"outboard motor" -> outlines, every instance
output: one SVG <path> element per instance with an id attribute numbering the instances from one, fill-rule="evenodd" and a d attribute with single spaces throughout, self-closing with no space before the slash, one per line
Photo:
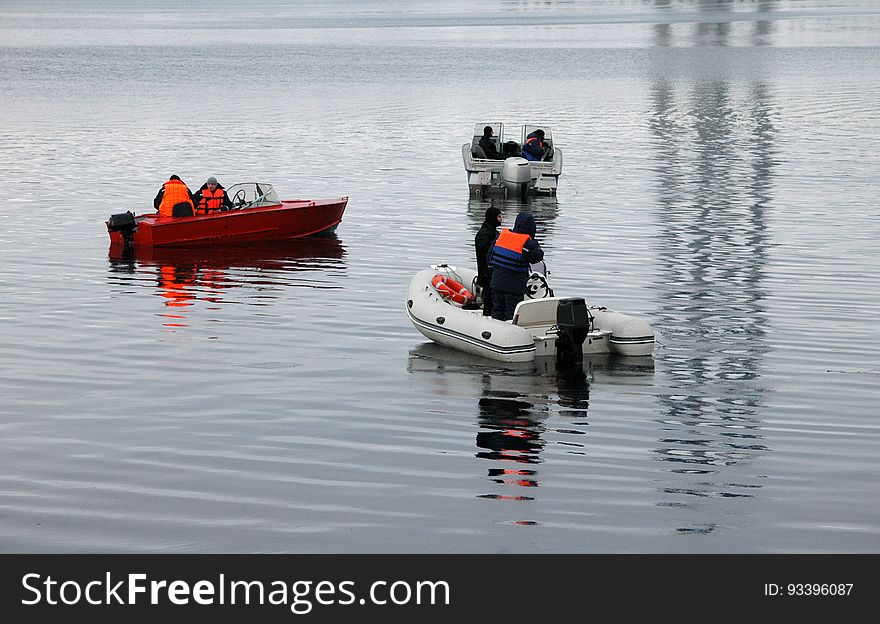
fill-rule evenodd
<path id="1" fill-rule="evenodd" d="M 113 232 L 119 232 L 122 237 L 125 249 L 131 248 L 134 232 L 137 228 L 134 214 L 128 210 L 128 212 L 111 215 L 107 223 L 108 231 Z"/>
<path id="2" fill-rule="evenodd" d="M 501 178 L 509 198 L 524 198 L 528 189 L 528 185 L 531 180 L 531 167 L 530 163 L 527 159 L 520 157 L 512 157 L 505 160 L 502 167 Z"/>
<path id="3" fill-rule="evenodd" d="M 558 369 L 565 369 L 575 366 L 580 366 L 583 361 L 583 344 L 590 330 L 591 316 L 583 298 L 566 298 L 560 300 L 557 305 L 557 320 L 558 334 L 556 342 L 556 363 Z"/>

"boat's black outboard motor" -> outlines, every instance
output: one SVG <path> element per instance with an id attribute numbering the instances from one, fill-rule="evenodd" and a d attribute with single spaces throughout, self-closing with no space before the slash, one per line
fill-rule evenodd
<path id="1" fill-rule="evenodd" d="M 556 342 L 556 364 L 558 369 L 564 369 L 574 366 L 580 366 L 583 361 L 583 344 L 590 330 L 591 316 L 583 298 L 566 298 L 560 300 L 557 305 L 557 320 L 558 334 Z"/>
<path id="2" fill-rule="evenodd" d="M 108 230 L 112 232 L 120 232 L 126 249 L 130 248 L 132 244 L 134 232 L 137 228 L 134 214 L 128 210 L 128 212 L 111 215 L 107 223 Z"/>

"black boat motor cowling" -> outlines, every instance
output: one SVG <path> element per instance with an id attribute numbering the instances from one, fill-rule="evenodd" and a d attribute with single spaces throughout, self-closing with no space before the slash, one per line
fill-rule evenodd
<path id="1" fill-rule="evenodd" d="M 137 228 L 134 214 L 128 210 L 128 212 L 111 215 L 107 223 L 108 230 L 111 232 L 120 232 L 126 247 L 130 246 L 132 242 L 134 232 Z"/>
<path id="2" fill-rule="evenodd" d="M 556 362 L 558 369 L 582 364 L 583 358 L 583 344 L 591 328 L 591 316 L 583 298 L 566 298 L 560 300 L 557 305 L 557 322 L 558 334 L 556 342 Z"/>

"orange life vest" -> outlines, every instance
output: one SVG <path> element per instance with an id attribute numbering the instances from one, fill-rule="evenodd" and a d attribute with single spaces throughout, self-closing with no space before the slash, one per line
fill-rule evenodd
<path id="1" fill-rule="evenodd" d="M 210 212 L 218 210 L 222 207 L 225 194 L 224 189 L 218 186 L 212 193 L 207 187 L 201 190 L 201 196 L 198 207 L 197 214 L 206 214 Z"/>
<path id="2" fill-rule="evenodd" d="M 529 272 L 530 268 L 523 258 L 523 249 L 525 244 L 530 238 L 529 234 L 520 233 L 516 233 L 504 227 L 496 240 L 491 254 L 490 265 L 496 266 L 515 271 L 525 272 Z"/>
<path id="3" fill-rule="evenodd" d="M 181 180 L 169 180 L 163 184 L 164 192 L 159 208 L 159 212 L 160 216 L 172 216 L 172 212 L 173 206 L 179 203 L 187 203 L 194 209 L 188 188 Z"/>
<path id="4" fill-rule="evenodd" d="M 522 152 L 527 159 L 534 160 L 541 160 L 544 154 L 544 142 L 536 136 L 530 137 L 524 142 Z M 537 143 L 537 154 L 531 150 L 535 149 L 534 143 Z"/>

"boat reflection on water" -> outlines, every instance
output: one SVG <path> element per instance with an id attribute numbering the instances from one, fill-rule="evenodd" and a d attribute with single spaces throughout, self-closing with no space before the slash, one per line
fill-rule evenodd
<path id="1" fill-rule="evenodd" d="M 652 385 L 655 368 L 654 358 L 650 356 L 628 356 L 610 353 L 584 355 L 583 360 L 582 372 L 592 381 L 605 384 Z M 543 375 L 555 377 L 560 388 L 573 384 L 577 386 L 578 371 L 562 371 L 557 369 L 555 359 L 551 357 L 536 358 L 535 363 L 537 371 Z"/>
<path id="2" fill-rule="evenodd" d="M 566 452 L 583 453 L 586 445 L 576 441 L 575 436 L 585 436 L 591 384 L 598 380 L 631 383 L 650 382 L 654 371 L 652 357 L 629 358 L 610 354 L 584 357 L 582 366 L 569 369 L 558 369 L 554 358 L 541 358 L 525 363 L 501 363 L 465 353 L 432 342 L 422 344 L 409 351 L 408 372 L 429 375 L 434 393 L 455 396 L 473 394 L 479 396 L 477 407 L 476 457 L 493 462 L 486 472 L 494 490 L 477 496 L 484 499 L 526 501 L 534 499 L 534 491 L 527 491 L 540 486 L 538 466 L 545 461 L 544 454 L 548 435 L 554 436 L 551 445 L 565 448 Z M 517 519 L 515 524 L 536 524 L 530 520 Z"/>
<path id="3" fill-rule="evenodd" d="M 155 287 L 155 294 L 163 299 L 166 310 L 159 315 L 166 319 L 165 325 L 171 327 L 185 326 L 186 310 L 203 301 L 212 309 L 223 303 L 241 303 L 253 305 L 269 305 L 277 296 L 272 293 L 292 286 L 315 288 L 338 288 L 336 280 L 331 278 L 331 272 L 345 269 L 345 248 L 335 235 L 323 235 L 278 242 L 230 246 L 219 248 L 171 248 L 167 247 L 126 249 L 120 246 L 111 246 L 108 256 L 111 280 L 126 292 L 147 283 Z"/>
<path id="4" fill-rule="evenodd" d="M 481 376 L 489 374 L 495 384 L 508 384 L 525 392 L 536 392 L 558 396 L 563 402 L 577 397 L 577 393 L 592 382 L 633 385 L 649 385 L 653 383 L 654 359 L 649 356 L 640 357 L 626 356 L 610 353 L 583 355 L 582 367 L 569 370 L 559 369 L 553 357 L 539 357 L 530 362 L 516 363 L 494 361 L 431 342 L 425 342 L 409 351 L 408 372 L 413 373 L 436 373 L 450 375 L 456 374 L 473 381 L 482 388 Z"/>
<path id="5" fill-rule="evenodd" d="M 555 228 L 555 223 L 559 210 L 559 203 L 556 196 L 540 196 L 531 198 L 527 201 L 500 197 L 470 198 L 467 205 L 467 213 L 474 235 L 484 221 L 486 209 L 492 206 L 501 210 L 504 220 L 501 227 L 513 227 L 516 215 L 524 211 L 530 211 L 536 219 L 538 240 L 542 243 L 553 235 Z"/>

